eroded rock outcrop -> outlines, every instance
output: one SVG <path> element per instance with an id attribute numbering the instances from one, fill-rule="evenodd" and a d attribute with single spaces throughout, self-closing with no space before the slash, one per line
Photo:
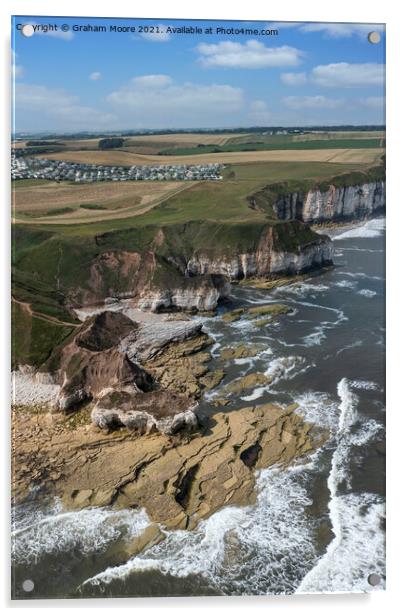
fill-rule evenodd
<path id="1" fill-rule="evenodd" d="M 184 430 L 191 431 L 198 427 L 198 420 L 195 412 L 196 404 L 191 404 L 186 396 L 180 396 L 168 390 L 159 390 L 151 392 L 133 394 L 126 391 L 110 391 L 98 400 L 91 413 L 92 424 L 102 429 L 113 429 L 121 427 L 125 427 L 139 435 L 150 433 L 155 431 L 171 435 Z"/>
<path id="2" fill-rule="evenodd" d="M 41 368 L 38 373 L 47 375 L 51 374 L 55 382 L 61 385 L 56 404 L 57 408 L 61 411 L 67 411 L 86 400 L 101 397 L 105 389 L 114 390 L 126 389 L 134 393 L 149 391 L 153 385 L 153 378 L 137 364 L 131 361 L 126 354 L 121 352 L 116 345 L 131 332 L 139 326 L 121 313 L 106 311 L 88 319 L 65 344 L 55 349 L 46 363 Z"/>
<path id="3" fill-rule="evenodd" d="M 136 323 L 120 312 L 105 311 L 87 319 L 61 347 L 56 348 L 37 374 L 31 374 L 33 379 L 40 375 L 46 382 L 50 380 L 60 386 L 55 404 L 57 410 L 64 412 L 76 410 L 79 405 L 90 400 L 96 401 L 90 417 L 96 426 L 109 430 L 124 427 L 137 434 L 142 434 L 157 431 L 169 434 L 196 429 L 198 424 L 195 412 L 196 401 L 203 389 L 207 389 L 222 380 L 224 374 L 209 373 L 207 365 L 211 357 L 205 350 L 210 343 L 208 336 L 202 332 L 201 323 L 193 321 L 163 321 L 151 323 Z"/>

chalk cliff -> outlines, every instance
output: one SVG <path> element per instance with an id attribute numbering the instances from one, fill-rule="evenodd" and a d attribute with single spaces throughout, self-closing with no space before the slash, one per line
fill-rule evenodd
<path id="1" fill-rule="evenodd" d="M 332 258 L 332 245 L 329 238 L 316 234 L 305 225 L 297 221 L 266 223 L 223 224 L 206 221 L 195 221 L 186 224 L 128 230 L 123 237 L 120 232 L 108 233 L 97 237 L 97 242 L 102 251 L 92 260 L 86 277 L 73 288 L 67 289 L 67 301 L 71 308 L 102 302 L 107 298 L 131 298 L 139 308 L 152 311 L 173 310 L 206 311 L 214 309 L 220 301 L 230 297 L 230 281 L 259 277 L 270 278 L 280 275 L 296 274 L 329 264 Z M 148 242 L 139 249 L 139 237 L 141 233 L 149 237 Z"/>
<path id="2" fill-rule="evenodd" d="M 342 186 L 338 187 L 331 185 L 326 189 L 312 189 L 305 192 L 296 191 L 281 195 L 273 205 L 274 212 L 280 219 L 285 220 L 297 219 L 309 223 L 321 223 L 364 219 L 385 212 L 385 181 L 377 181 L 351 186 Z"/>

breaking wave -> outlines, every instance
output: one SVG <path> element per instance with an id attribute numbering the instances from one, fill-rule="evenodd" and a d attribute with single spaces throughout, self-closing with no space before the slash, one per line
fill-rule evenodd
<path id="1" fill-rule="evenodd" d="M 107 508 L 93 508 L 72 512 L 62 512 L 60 503 L 56 502 L 53 510 L 43 517 L 39 516 L 31 521 L 27 525 L 15 530 L 12 534 L 12 550 L 15 561 L 19 563 L 33 563 L 45 554 L 63 554 L 77 549 L 83 555 L 103 551 L 112 543 L 123 537 L 128 539 L 139 535 L 150 523 L 145 511 L 135 512 L 131 510 L 114 511 Z"/>
<path id="2" fill-rule="evenodd" d="M 339 234 L 335 233 L 331 236 L 333 240 L 340 240 L 352 238 L 372 238 L 381 236 L 385 229 L 385 217 L 368 220 L 364 225 L 356 226 L 350 229 Z"/>
<path id="3" fill-rule="evenodd" d="M 331 470 L 327 481 L 330 494 L 329 510 L 334 538 L 328 547 L 326 552 L 316 565 L 306 576 L 298 587 L 297 592 L 347 592 L 373 590 L 367 579 L 372 572 L 381 576 L 380 589 L 385 586 L 385 560 L 384 537 L 382 526 L 384 515 L 384 504 L 382 498 L 376 495 L 367 493 L 351 493 L 350 459 L 353 447 L 362 447 L 382 430 L 382 426 L 373 420 L 361 420 L 357 410 L 358 397 L 353 390 L 356 386 L 353 381 L 344 378 L 338 383 L 339 407 L 340 411 L 336 444 L 332 459 Z M 348 493 L 342 493 L 346 486 Z"/>
<path id="4" fill-rule="evenodd" d="M 374 291 L 369 289 L 362 289 L 358 291 L 358 294 L 368 298 L 371 298 L 377 295 L 378 294 Z"/>
<path id="5" fill-rule="evenodd" d="M 293 593 L 298 582 L 318 558 L 314 545 L 314 521 L 306 516 L 305 509 L 311 502 L 307 490 L 311 470 L 308 465 L 295 467 L 287 472 L 285 482 L 282 469 L 272 468 L 261 471 L 257 479 L 258 495 L 256 505 L 242 508 L 228 507 L 214 514 L 208 519 L 200 523 L 196 530 L 168 532 L 166 540 L 131 559 L 123 565 L 109 568 L 83 583 L 102 587 L 118 579 L 125 579 L 139 571 L 156 570 L 179 577 L 191 575 L 201 575 L 212 585 L 225 594 L 248 594 Z"/>

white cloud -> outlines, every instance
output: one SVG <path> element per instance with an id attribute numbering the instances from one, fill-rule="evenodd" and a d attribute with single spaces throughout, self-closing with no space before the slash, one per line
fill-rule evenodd
<path id="1" fill-rule="evenodd" d="M 23 74 L 23 69 L 22 65 L 19 65 L 13 64 L 11 68 L 12 68 L 12 73 L 15 78 L 21 77 Z"/>
<path id="2" fill-rule="evenodd" d="M 42 115 L 64 122 L 63 127 L 68 122 L 67 126 L 72 130 L 77 127 L 99 127 L 107 125 L 115 120 L 115 116 L 81 104 L 79 97 L 71 94 L 62 89 L 53 89 L 46 86 L 31 84 L 17 83 L 15 93 L 15 106 L 17 110 L 28 111 L 34 121 L 36 113 Z"/>
<path id="3" fill-rule="evenodd" d="M 294 73 L 288 72 L 290 73 L 282 73 L 280 76 L 281 81 L 286 85 L 295 86 L 303 85 L 303 84 L 307 83 L 307 76 L 305 72 Z"/>
<path id="4" fill-rule="evenodd" d="M 321 32 L 326 36 L 332 38 L 344 38 L 356 35 L 362 38 L 366 38 L 369 32 L 376 31 L 380 33 L 384 33 L 385 29 L 383 24 L 370 24 L 348 23 L 312 23 L 290 22 L 275 22 L 267 24 L 267 28 L 278 29 L 278 30 L 285 29 L 296 28 L 304 33 L 317 32 Z"/>
<path id="5" fill-rule="evenodd" d="M 65 32 L 60 29 L 60 27 L 56 30 L 48 30 L 46 31 L 42 30 L 41 25 L 34 22 L 29 22 L 35 29 L 34 36 L 48 36 L 54 38 L 56 38 L 67 41 L 73 40 L 74 36 L 73 31 L 69 30 Z"/>
<path id="6" fill-rule="evenodd" d="M 13 51 L 15 50 L 11 50 L 11 71 L 13 78 L 17 78 L 22 76 L 24 71 L 23 70 L 23 66 L 19 64 L 16 63 L 17 59 L 17 54 Z"/>
<path id="7" fill-rule="evenodd" d="M 297 28 L 303 25 L 301 22 L 274 22 L 270 23 L 267 23 L 266 26 L 267 29 L 277 29 L 279 30 L 284 29 Z"/>
<path id="8" fill-rule="evenodd" d="M 101 79 L 102 75 L 100 72 L 96 71 L 94 71 L 89 75 L 89 79 L 93 81 L 96 81 Z"/>
<path id="9" fill-rule="evenodd" d="M 299 50 L 290 46 L 272 47 L 267 47 L 262 43 L 256 40 L 249 40 L 245 44 L 229 41 L 225 41 L 215 44 L 200 43 L 196 48 L 200 55 L 200 61 L 205 67 L 215 66 L 233 68 L 249 68 L 254 69 L 271 67 L 290 66 L 295 66 L 299 64 L 303 53 Z"/>
<path id="10" fill-rule="evenodd" d="M 349 37 L 356 35 L 362 38 L 366 38 L 369 32 L 376 31 L 381 33 L 385 30 L 382 24 L 367 24 L 345 23 L 308 23 L 300 25 L 300 31 L 307 33 L 312 32 L 322 32 L 327 36 L 331 38 L 340 38 Z"/>
<path id="11" fill-rule="evenodd" d="M 258 124 L 265 124 L 272 120 L 272 114 L 269 109 L 265 101 L 260 100 L 256 100 L 251 102 L 250 107 L 250 111 L 249 115 L 250 119 Z"/>
<path id="12" fill-rule="evenodd" d="M 161 126 L 198 126 L 216 124 L 223 121 L 227 124 L 231 114 L 238 112 L 244 107 L 244 94 L 242 89 L 228 85 L 215 84 L 203 85 L 188 82 L 176 84 L 168 75 L 147 75 L 131 79 L 129 83 L 108 95 L 106 100 L 115 109 L 126 118 L 131 118 L 130 125 L 138 124 L 156 127 Z"/>
<path id="13" fill-rule="evenodd" d="M 174 82 L 170 76 L 162 74 L 151 74 L 133 78 L 130 83 L 134 86 L 139 88 L 152 89 L 156 89 L 163 88 L 172 84 Z"/>
<path id="14" fill-rule="evenodd" d="M 352 64 L 344 62 L 316 66 L 311 73 L 311 80 L 317 85 L 327 87 L 351 87 L 374 86 L 382 85 L 385 77 L 385 66 L 382 64 L 369 63 L 361 64 Z"/>
<path id="15" fill-rule="evenodd" d="M 296 110 L 303 109 L 335 109 L 343 106 L 345 101 L 342 99 L 336 99 L 330 98 L 320 95 L 314 96 L 292 96 L 284 97 L 283 100 L 284 104 L 290 109 Z"/>
<path id="16" fill-rule="evenodd" d="M 385 109 L 385 98 L 381 96 L 370 96 L 359 100 L 360 104 L 366 107 L 374 109 Z"/>
<path id="17" fill-rule="evenodd" d="M 152 32 L 144 32 L 140 33 L 140 36 L 145 39 L 152 42 L 156 42 L 160 43 L 167 42 L 171 39 L 170 35 L 167 31 L 167 26 L 162 24 L 158 24 L 155 28 L 155 30 L 159 28 L 159 32 L 156 31 Z"/>

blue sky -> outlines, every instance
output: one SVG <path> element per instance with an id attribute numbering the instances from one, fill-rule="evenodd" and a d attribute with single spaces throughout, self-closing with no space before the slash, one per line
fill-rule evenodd
<path id="1" fill-rule="evenodd" d="M 166 128 L 199 128 L 292 125 L 384 124 L 385 33 L 382 26 L 347 24 L 188 21 L 34 17 L 13 18 L 12 54 L 15 101 L 15 131 L 61 131 Z M 279 35 L 215 33 L 216 27 L 278 30 Z M 203 33 L 195 35 L 166 32 L 168 28 L 184 27 L 200 27 Z M 17 29 L 17 24 L 33 24 L 37 30 L 32 37 L 24 37 Z M 106 27 L 107 32 L 82 32 L 73 28 L 88 25 Z M 109 32 L 111 26 L 135 26 L 136 32 Z M 380 44 L 369 44 L 367 34 L 374 30 L 381 34 Z M 139 32 L 139 26 L 159 26 L 159 33 Z M 57 30 L 42 32 L 42 25 L 57 25 Z M 213 28 L 213 34 L 206 33 L 207 28 Z"/>

